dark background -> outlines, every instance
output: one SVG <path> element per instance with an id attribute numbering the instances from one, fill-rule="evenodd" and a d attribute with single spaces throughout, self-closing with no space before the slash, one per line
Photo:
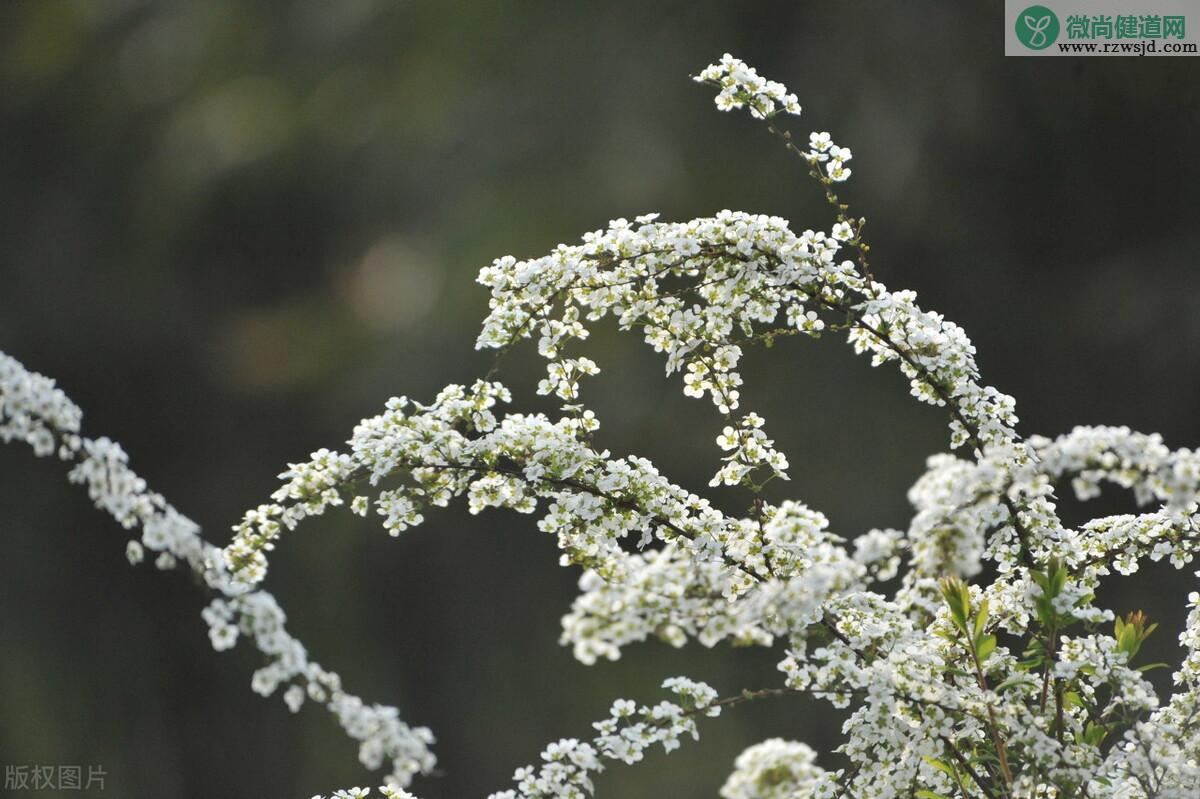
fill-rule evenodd
<path id="1" fill-rule="evenodd" d="M 798 228 L 829 228 L 831 216 L 803 171 L 746 114 L 723 115 L 687 76 L 730 50 L 797 92 L 805 110 L 796 131 L 827 130 L 856 153 L 846 197 L 868 218 L 877 276 L 965 326 L 989 382 L 1016 396 L 1024 433 L 1060 434 L 1078 423 L 1114 423 L 1162 433 L 1173 446 L 1200 444 L 1200 318 L 1197 314 L 1200 172 L 1197 60 L 1182 58 L 1004 58 L 998 3 L 462 2 L 183 2 L 9 0 L 0 7 L 0 348 L 56 379 L 86 411 L 85 429 L 123 441 L 136 469 L 219 542 L 243 510 L 267 499 L 285 463 L 341 441 L 393 393 L 428 399 L 446 382 L 470 382 L 489 362 L 471 347 L 488 299 L 473 276 L 498 255 L 534 256 L 617 217 L 655 211 L 675 220 L 731 208 L 784 215 Z M 297 716 L 249 691 L 254 652 L 213 653 L 198 614 L 205 600 L 186 578 L 125 564 L 125 534 L 65 481 L 60 465 L 11 447 L 0 452 L 0 764 L 103 764 L 112 796 L 293 797 L 373 781 L 330 715 L 309 707 Z M 685 673 L 728 691 L 777 683 L 780 651 L 633 648 L 621 662 L 584 668 L 555 642 L 577 575 L 556 565 L 555 547 L 527 518 L 496 512 L 473 519 L 458 505 L 394 541 L 375 523 L 340 514 L 309 524 L 282 542 L 269 581 L 310 651 L 368 700 L 399 703 L 407 720 L 435 728 L 444 776 L 416 784 L 422 797 L 469 797 L 508 787 L 511 772 L 559 736 L 583 736 L 616 696 L 657 700 L 662 678 Z M 840 533 L 907 524 L 906 489 L 949 438 L 941 412 L 912 402 L 895 370 L 873 370 L 833 337 L 751 355 L 746 396 L 791 455 L 793 481 L 769 497 L 798 496 L 828 513 Z M 699 489 L 716 468 L 719 421 L 707 401 L 686 400 L 643 345 L 605 332 L 594 345 L 606 374 L 588 385 L 606 447 L 650 456 L 679 481 Z M 820 705 L 797 700 L 741 709 L 707 726 L 703 742 L 602 777 L 605 797 L 712 796 L 742 747 L 778 734 L 829 749 L 840 723 Z M 1118 611 L 1144 606 L 1174 629 L 1188 581 L 1151 568 L 1111 595 Z M 540 366 L 527 350 L 502 373 L 527 408 Z M 1174 657 L 1173 631 L 1156 635 L 1150 658 Z M 737 511 L 746 499 L 723 492 L 719 501 Z"/>

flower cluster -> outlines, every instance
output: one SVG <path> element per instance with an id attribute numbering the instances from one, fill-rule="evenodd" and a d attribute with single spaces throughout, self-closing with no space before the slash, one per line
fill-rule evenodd
<path id="1" fill-rule="evenodd" d="M 815 764 L 816 752 L 804 743 L 772 738 L 748 748 L 736 759 L 733 771 L 721 789 L 720 794 L 723 799 L 793 799 L 798 796 L 811 796 L 814 786 L 825 771 Z"/>
<path id="2" fill-rule="evenodd" d="M 281 689 L 290 709 L 322 702 L 360 745 L 360 760 L 372 769 L 392 763 L 385 797 L 409 799 L 403 787 L 434 764 L 429 730 L 404 724 L 395 708 L 365 705 L 285 631 L 283 610 L 262 588 L 273 547 L 302 521 L 342 505 L 364 517 L 374 511 L 392 536 L 420 525 L 431 511 L 461 497 L 473 514 L 497 507 L 538 516 L 537 529 L 555 537 L 563 566 L 580 566 L 579 594 L 563 619 L 561 639 L 583 664 L 619 657 L 626 646 L 648 640 L 781 647 L 781 685 L 720 698 L 709 686 L 680 677 L 663 684 L 676 698 L 651 706 L 618 699 L 590 739 L 559 739 L 492 799 L 587 797 L 606 763 L 637 763 L 653 744 L 670 751 L 697 732 L 696 719 L 752 699 L 804 694 L 849 710 L 837 748 L 844 766 L 821 769 L 808 745 L 774 738 L 746 749 L 720 793 L 725 799 L 837 797 L 1060 797 L 1178 799 L 1200 795 L 1200 594 L 1192 594 L 1174 695 L 1158 698 L 1136 659 L 1155 626 L 1140 613 L 1105 607 L 1095 598 L 1102 577 L 1132 574 L 1146 558 L 1188 567 L 1200 549 L 1200 452 L 1168 449 L 1159 438 L 1122 428 L 1082 427 L 1056 438 L 1018 436 L 1014 399 L 982 381 L 971 341 L 959 325 L 919 306 L 914 292 L 886 288 L 867 268 L 862 218 L 850 217 L 830 187 L 850 177 L 851 151 L 816 131 L 802 150 L 775 124 L 780 113 L 799 114 L 795 96 L 728 54 L 696 78 L 717 87 L 721 110 L 746 108 L 807 165 L 837 213 L 830 231 L 794 231 L 784 218 L 729 211 L 684 222 L 662 222 L 653 214 L 615 221 L 539 258 L 498 258 L 479 273 L 491 301 L 476 346 L 502 353 L 528 339 L 548 365 L 536 391 L 563 401 L 557 414 L 501 413 L 513 393 L 492 378 L 445 387 L 429 405 L 398 396 L 354 429 L 343 451 L 322 449 L 286 469 L 270 502 L 247 511 L 226 547 L 216 548 L 128 468 L 122 449 L 111 441 L 80 436 L 80 411 L 50 382 L 0 355 L 0 437 L 64 459 L 98 506 L 141 537 L 126 547 L 131 563 L 154 551 L 161 569 L 186 564 L 215 596 L 203 613 L 214 648 L 226 650 L 245 637 L 268 658 L 252 679 L 254 690 L 267 696 Z M 768 481 L 787 478 L 788 461 L 756 411 L 743 407 L 741 361 L 748 349 L 793 336 L 817 337 L 844 331 L 854 351 L 901 370 L 915 399 L 945 411 L 953 454 L 934 455 L 908 495 L 915 512 L 907 527 L 838 535 L 823 514 L 797 499 L 769 504 L 759 493 Z M 750 511 L 740 518 L 673 482 L 644 457 L 615 455 L 597 444 L 600 421 L 583 403 L 582 377 L 600 374 L 598 364 L 572 350 L 606 319 L 663 355 L 667 376 L 679 374 L 685 396 L 710 399 L 723 422 L 713 486 L 741 487 L 752 495 Z M 1109 484 L 1129 491 L 1146 512 L 1098 518 L 1071 529 L 1058 517 L 1055 492 L 1068 484 L 1085 501 Z M 333 797 L 363 797 L 370 791 L 354 787 Z"/>
<path id="3" fill-rule="evenodd" d="M 801 111 L 796 95 L 788 92 L 784 84 L 763 79 L 753 67 L 727 53 L 722 58 L 720 62 L 709 66 L 695 77 L 696 81 L 717 85 L 721 90 L 715 100 L 718 110 L 727 111 L 748 107 L 755 119 L 767 119 L 782 111 L 788 114 L 799 115 Z"/>
<path id="4" fill-rule="evenodd" d="M 551 744 L 543 751 L 541 767 L 528 766 L 517 769 L 513 777 L 519 788 L 491 794 L 490 799 L 584 799 L 594 793 L 592 775 L 603 771 L 605 760 L 632 764 L 642 760 L 645 750 L 658 743 L 668 753 L 679 747 L 679 738 L 686 734 L 698 739 L 695 715 L 714 717 L 720 714 L 720 707 L 713 704 L 718 696 L 710 686 L 681 677 L 665 680 L 663 685 L 677 696 L 678 702 L 662 701 L 652 706 L 639 706 L 631 700 L 619 699 L 612 704 L 609 718 L 594 723 L 597 734 L 589 743 L 575 739 L 563 739 Z"/>
<path id="5" fill-rule="evenodd" d="M 70 466 L 68 479 L 85 487 L 94 504 L 128 530 L 140 530 L 140 537 L 128 542 L 125 553 L 132 564 L 141 563 L 147 550 L 157 554 L 156 565 L 165 570 L 183 564 L 214 598 L 203 614 L 213 646 L 219 651 L 231 648 L 241 636 L 249 638 L 268 662 L 253 674 L 252 690 L 267 697 L 286 684 L 284 700 L 294 712 L 308 698 L 327 707 L 351 737 L 360 742 L 360 758 L 367 768 L 377 768 L 390 761 L 392 783 L 407 786 L 415 774 L 431 771 L 436 761 L 429 747 L 434 740 L 428 729 L 405 725 L 395 707 L 368 704 L 342 688 L 340 677 L 309 658 L 304 645 L 286 630 L 284 612 L 270 593 L 251 589 L 229 572 L 223 550 L 202 538 L 199 526 L 176 510 L 129 467 L 127 454 L 108 438 L 89 439 L 81 434 L 82 413 L 50 379 L 29 371 L 14 359 L 0 352 L 0 440 L 26 442 L 38 455 L 54 455 Z"/>

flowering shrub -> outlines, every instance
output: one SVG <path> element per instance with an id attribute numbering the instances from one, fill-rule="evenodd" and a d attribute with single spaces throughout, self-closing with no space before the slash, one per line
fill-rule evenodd
<path id="1" fill-rule="evenodd" d="M 1200 453 L 1165 448 L 1159 437 L 1119 428 L 1081 427 L 1056 439 L 1018 436 L 1013 399 L 981 381 L 971 341 L 959 326 L 918 306 L 914 292 L 890 290 L 871 276 L 864 224 L 834 192 L 851 174 L 852 152 L 819 132 L 799 144 L 780 122 L 801 112 L 795 96 L 728 55 L 695 78 L 716 88 L 720 110 L 746 109 L 784 143 L 823 190 L 836 216 L 830 232 L 795 231 L 781 218 L 735 212 L 670 224 L 652 215 L 621 219 L 536 259 L 499 258 L 479 274 L 492 299 L 476 345 L 499 353 L 532 339 L 548 365 L 536 391 L 562 400 L 558 416 L 500 412 L 513 395 L 492 373 L 471 385 L 449 385 L 429 404 L 393 397 L 378 416 L 360 422 L 342 451 L 318 450 L 307 462 L 290 464 L 270 501 L 246 512 L 228 546 L 217 547 L 132 471 L 117 443 L 82 436 L 80 410 L 49 380 L 0 355 L 0 437 L 64 461 L 96 504 L 137 535 L 126 548 L 133 564 L 152 552 L 160 569 L 187 568 L 214 596 L 203 613 L 214 648 L 224 651 L 245 637 L 267 657 L 251 684 L 263 696 L 279 692 L 293 712 L 306 703 L 322 704 L 360 745 L 360 759 L 370 770 L 389 766 L 383 797 L 407 797 L 412 779 L 434 769 L 431 731 L 402 722 L 397 710 L 358 699 L 286 630 L 283 609 L 262 587 L 272 549 L 300 522 L 339 506 L 379 519 L 393 537 L 420 524 L 430 510 L 464 496 L 473 514 L 496 506 L 539 515 L 537 528 L 556 537 L 563 565 L 580 566 L 579 595 L 563 619 L 562 640 L 582 663 L 618 658 L 626 646 L 654 637 L 676 647 L 690 641 L 783 647 L 780 685 L 727 695 L 682 676 L 663 683 L 671 698 L 650 705 L 619 698 L 587 737 L 558 740 L 492 799 L 587 796 L 595 774 L 614 762 L 635 764 L 652 745 L 672 751 L 707 718 L 748 701 L 804 693 L 851 710 L 838 748 L 847 766 L 827 771 L 807 744 L 771 738 L 744 751 L 720 793 L 727 799 L 835 797 L 1195 797 L 1200 795 L 1200 594 L 1192 593 L 1173 695 L 1161 701 L 1145 678 L 1138 649 L 1156 627 L 1139 612 L 1117 615 L 1095 601 L 1101 577 L 1132 574 L 1146 558 L 1186 567 L 1196 553 Z M 757 496 L 769 481 L 787 478 L 788 463 L 759 414 L 741 406 L 739 364 L 745 349 L 794 335 L 815 337 L 844 332 L 856 352 L 902 370 L 916 399 L 945 410 L 954 454 L 935 455 L 908 495 L 916 513 L 907 528 L 835 535 L 825 516 L 796 499 L 773 506 Z M 736 519 L 674 483 L 643 457 L 614 455 L 596 443 L 600 420 L 582 403 L 582 384 L 601 367 L 572 349 L 606 316 L 663 355 L 668 376 L 679 372 L 686 396 L 709 399 L 724 422 L 713 486 L 739 486 L 754 495 L 749 515 Z M 1066 482 L 1085 501 L 1107 483 L 1131 490 L 1147 513 L 1099 518 L 1071 530 L 1057 516 L 1054 492 Z M 334 796 L 366 796 L 357 787 Z"/>

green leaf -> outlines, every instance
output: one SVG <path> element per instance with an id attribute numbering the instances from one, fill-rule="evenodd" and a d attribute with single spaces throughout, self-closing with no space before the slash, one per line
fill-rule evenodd
<path id="1" fill-rule="evenodd" d="M 977 638 L 984 630 L 988 617 L 988 602 L 986 599 L 981 602 L 974 621 L 974 634 Z"/>
<path id="2" fill-rule="evenodd" d="M 1092 746 L 1098 746 L 1108 734 L 1108 730 L 1103 725 L 1099 725 L 1093 722 L 1088 722 L 1085 728 L 1083 736 L 1084 742 Z"/>
<path id="3" fill-rule="evenodd" d="M 1065 566 L 1056 558 L 1051 558 L 1050 565 L 1054 572 L 1050 576 L 1050 592 L 1053 597 L 1057 597 L 1062 591 L 1065 585 L 1067 578 L 1067 571 Z"/>
<path id="4" fill-rule="evenodd" d="M 1054 610 L 1052 598 L 1048 593 L 1044 593 L 1035 599 L 1035 605 L 1038 618 L 1042 625 L 1048 627 L 1054 626 L 1057 614 Z"/>
<path id="5" fill-rule="evenodd" d="M 990 634 L 986 634 L 977 639 L 975 643 L 976 655 L 980 663 L 985 662 L 995 649 L 997 644 L 997 640 L 995 636 Z"/>
<path id="6" fill-rule="evenodd" d="M 913 795 L 919 799 L 951 799 L 947 796 L 927 789 L 918 789 Z"/>
<path id="7" fill-rule="evenodd" d="M 1027 685 L 1035 684 L 1034 681 L 1023 675 L 1017 675 L 1001 682 L 994 690 L 997 694 L 1002 693 L 1007 690 L 1022 684 Z"/>
<path id="8" fill-rule="evenodd" d="M 970 592 L 965 582 L 956 577 L 946 577 L 939 580 L 939 590 L 948 607 L 952 621 L 957 629 L 965 635 L 969 635 L 968 620 L 970 613 Z"/>
<path id="9" fill-rule="evenodd" d="M 956 772 L 952 766 L 944 762 L 928 756 L 924 756 L 923 760 L 931 766 L 947 774 L 957 781 L 958 777 Z"/>

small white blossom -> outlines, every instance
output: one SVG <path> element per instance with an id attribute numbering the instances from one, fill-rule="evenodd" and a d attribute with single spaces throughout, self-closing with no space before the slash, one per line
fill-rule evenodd
<path id="1" fill-rule="evenodd" d="M 130 540 L 127 545 L 126 550 L 126 557 L 131 565 L 138 565 L 144 558 L 144 551 L 141 543 L 135 540 Z"/>

